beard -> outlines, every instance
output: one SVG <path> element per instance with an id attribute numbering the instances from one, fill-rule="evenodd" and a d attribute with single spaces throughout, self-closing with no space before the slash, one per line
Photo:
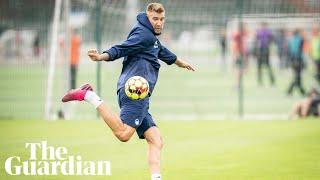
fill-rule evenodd
<path id="1" fill-rule="evenodd" d="M 161 35 L 162 31 L 162 27 L 161 29 L 159 28 L 158 30 L 161 30 L 157 32 L 154 28 L 154 31 L 155 35 L 157 36 Z"/>

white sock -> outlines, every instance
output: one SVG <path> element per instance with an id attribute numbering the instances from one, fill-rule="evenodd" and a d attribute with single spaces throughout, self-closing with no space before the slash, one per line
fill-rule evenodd
<path id="1" fill-rule="evenodd" d="M 157 173 L 153 173 L 151 176 L 151 180 L 161 180 L 161 174 Z"/>
<path id="2" fill-rule="evenodd" d="M 87 91 L 85 95 L 84 100 L 88 102 L 94 106 L 96 108 L 103 103 L 103 99 L 102 101 L 101 99 L 95 92 L 91 91 Z"/>

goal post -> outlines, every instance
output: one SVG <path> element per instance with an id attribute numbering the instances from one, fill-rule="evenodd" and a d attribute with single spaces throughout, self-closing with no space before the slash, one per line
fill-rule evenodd
<path id="1" fill-rule="evenodd" d="M 53 20 L 52 27 L 52 32 L 51 39 L 49 57 L 49 65 L 47 83 L 46 90 L 45 109 L 45 119 L 50 121 L 51 117 L 50 115 L 51 111 L 52 103 L 53 83 L 54 75 L 55 71 L 56 55 L 57 49 L 58 35 L 59 23 L 59 19 L 61 12 L 61 0 L 55 0 L 55 4 Z"/>

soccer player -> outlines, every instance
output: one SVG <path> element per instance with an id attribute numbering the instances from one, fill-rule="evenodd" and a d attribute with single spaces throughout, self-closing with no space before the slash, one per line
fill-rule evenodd
<path id="1" fill-rule="evenodd" d="M 271 85 L 274 85 L 275 83 L 275 79 L 271 65 L 270 60 L 270 45 L 274 38 L 273 39 L 272 31 L 268 28 L 268 24 L 266 22 L 262 22 L 261 24 L 261 28 L 257 30 L 255 40 L 256 40 L 257 50 L 257 63 L 258 81 L 259 85 L 262 85 L 262 68 L 265 67 L 268 69 Z"/>
<path id="2" fill-rule="evenodd" d="M 136 131 L 140 139 L 146 139 L 148 146 L 148 162 L 152 180 L 161 180 L 160 169 L 160 157 L 163 144 L 161 134 L 159 129 L 156 125 L 151 115 L 148 111 L 149 107 L 149 100 L 157 81 L 160 65 L 158 59 L 163 60 L 167 65 L 175 64 L 179 67 L 194 71 L 194 68 L 189 64 L 178 58 L 164 46 L 160 42 L 156 37 L 162 33 L 165 21 L 165 10 L 162 4 L 156 3 L 150 3 L 146 9 L 146 13 L 139 13 L 137 16 L 137 22 L 126 39 L 122 44 L 114 46 L 100 54 L 95 50 L 89 50 L 88 55 L 92 61 L 112 61 L 124 57 L 122 71 L 117 86 L 118 101 L 120 108 L 120 116 L 116 114 L 111 110 L 110 106 L 103 102 L 97 94 L 92 89 L 88 84 L 76 89 L 71 90 L 63 97 L 62 101 L 65 102 L 77 100 L 82 101 L 84 100 L 92 104 L 97 110 L 105 122 L 110 128 L 119 140 L 125 142 L 129 140 Z M 132 100 L 127 97 L 124 89 L 126 81 L 133 76 L 142 76 L 148 81 L 150 88 L 148 97 L 141 100 Z"/>
<path id="3" fill-rule="evenodd" d="M 298 88 L 299 89 L 302 96 L 306 95 L 305 94 L 305 90 L 302 84 L 302 72 L 304 68 L 303 50 L 303 46 L 305 41 L 301 34 L 300 30 L 296 29 L 295 31 L 294 29 L 293 36 L 289 39 L 288 46 L 288 53 L 290 60 L 291 66 L 294 74 L 294 78 L 290 85 L 289 86 L 287 92 L 288 95 L 292 95 L 293 90 L 294 88 Z"/>
<path id="4" fill-rule="evenodd" d="M 310 55 L 315 64 L 316 68 L 316 75 L 315 75 L 318 85 L 320 85 L 320 38 L 319 27 L 316 25 L 314 25 L 312 29 L 311 49 Z"/>

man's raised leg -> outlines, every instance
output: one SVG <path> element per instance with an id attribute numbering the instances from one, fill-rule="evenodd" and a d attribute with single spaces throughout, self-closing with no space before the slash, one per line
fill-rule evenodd
<path id="1" fill-rule="evenodd" d="M 112 130 L 114 134 L 120 141 L 125 142 L 129 140 L 135 132 L 136 130 L 130 126 L 127 125 L 122 122 L 118 114 L 116 114 L 112 111 L 111 107 L 103 103 L 100 104 L 102 105 L 100 105 L 96 108 L 99 113 L 105 122 L 110 128 Z"/>
<path id="2" fill-rule="evenodd" d="M 119 116 L 112 111 L 111 107 L 104 103 L 103 102 L 99 96 L 94 92 L 93 93 L 92 87 L 88 84 L 86 84 L 77 89 L 70 90 L 62 99 L 62 102 L 77 101 L 82 101 L 84 100 L 88 102 L 94 106 L 97 110 L 105 122 L 110 128 L 113 132 L 114 134 L 120 141 L 125 142 L 129 140 L 131 138 L 135 131 L 135 129 L 127 125 L 122 122 Z"/>

